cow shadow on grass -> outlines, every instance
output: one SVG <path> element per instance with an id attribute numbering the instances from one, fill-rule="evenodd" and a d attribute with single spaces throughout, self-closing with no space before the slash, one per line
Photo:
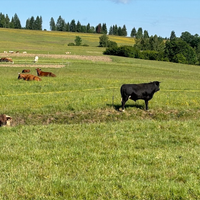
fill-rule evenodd
<path id="1" fill-rule="evenodd" d="M 130 104 L 128 105 L 127 106 L 126 104 L 125 109 L 130 108 L 137 108 L 143 110 L 144 110 L 145 106 L 140 104 Z M 121 106 L 121 104 L 106 104 L 107 106 L 112 107 L 117 111 L 121 112 L 122 111 Z"/>

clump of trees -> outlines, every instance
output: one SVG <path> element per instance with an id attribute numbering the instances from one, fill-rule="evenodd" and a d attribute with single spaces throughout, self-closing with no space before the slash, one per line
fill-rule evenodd
<path id="1" fill-rule="evenodd" d="M 99 38 L 99 47 L 106 47 L 113 48 L 117 47 L 117 43 L 113 41 L 110 41 L 108 36 L 105 34 L 104 34 L 100 37 Z"/>
<path id="2" fill-rule="evenodd" d="M 37 16 L 35 20 L 33 16 L 32 17 L 27 19 L 26 21 L 26 25 L 25 28 L 31 30 L 42 30 L 42 17 Z"/>
<path id="3" fill-rule="evenodd" d="M 179 63 L 190 64 L 196 64 L 198 60 L 200 64 L 200 38 L 198 35 L 194 35 L 194 36 L 187 32 L 183 32 L 180 38 L 177 38 L 174 31 L 172 31 L 169 39 L 164 39 L 156 35 L 148 37 L 148 34 L 146 33 L 136 37 L 136 44 L 133 46 L 111 47 L 107 48 L 104 54 L 111 55 L 115 55 L 129 57 L 144 59 L 151 60 L 166 61 Z"/>
<path id="4" fill-rule="evenodd" d="M 14 15 L 10 21 L 10 19 L 8 15 L 7 14 L 5 15 L 1 13 L 0 14 L 0 27 L 3 28 L 10 28 L 21 29 L 22 27 L 21 28 L 21 23 L 17 15 L 18 14 L 14 14 Z"/>

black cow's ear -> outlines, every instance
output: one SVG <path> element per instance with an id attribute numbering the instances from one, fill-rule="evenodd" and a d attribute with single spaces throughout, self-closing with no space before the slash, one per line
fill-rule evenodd
<path id="1" fill-rule="evenodd" d="M 155 83 L 158 87 L 161 82 L 157 81 L 156 81 L 155 82 Z"/>

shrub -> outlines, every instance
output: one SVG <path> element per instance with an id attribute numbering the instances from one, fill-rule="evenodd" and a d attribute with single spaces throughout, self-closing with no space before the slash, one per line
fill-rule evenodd
<path id="1" fill-rule="evenodd" d="M 75 46 L 75 44 L 73 43 L 69 43 L 68 46 Z"/>

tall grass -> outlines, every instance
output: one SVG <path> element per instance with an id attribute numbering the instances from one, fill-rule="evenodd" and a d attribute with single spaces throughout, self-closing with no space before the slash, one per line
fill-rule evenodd
<path id="1" fill-rule="evenodd" d="M 198 66 L 186 65 L 163 62 L 149 61 L 128 58 L 112 57 L 113 62 L 99 62 L 67 59 L 68 64 L 63 68 L 47 68 L 43 70 L 55 73 L 57 77 L 44 77 L 41 82 L 29 82 L 17 79 L 18 73 L 24 68 L 20 67 L 5 67 L 1 63 L 0 68 L 1 79 L 0 98 L 0 112 L 8 114 L 13 118 L 13 126 L 0 128 L 0 147 L 1 151 L 0 158 L 0 199 L 7 199 L 153 199 L 200 199 L 199 180 L 199 151 L 200 141 L 199 136 L 200 126 L 199 117 L 200 97 L 199 78 L 200 70 Z M 129 100 L 126 105 L 126 112 L 120 112 L 121 108 L 120 86 L 124 83 L 141 83 L 155 80 L 161 81 L 160 91 L 155 94 L 149 105 L 149 111 L 144 111 L 144 102 L 140 100 L 135 102 Z M 61 63 L 59 59 L 41 57 L 38 61 L 45 65 Z M 15 57 L 16 64 L 24 64 L 27 58 Z M 37 38 L 42 32 L 31 32 Z M 29 41 L 26 46 L 39 46 Z M 30 68 L 32 74 L 36 74 L 35 68 Z M 93 47 L 95 52 L 99 51 L 99 47 Z M 88 51 L 85 46 L 82 51 Z M 52 34 L 45 31 L 44 34 Z M 45 41 L 47 36 L 43 35 Z M 49 47 L 45 46 L 49 52 Z"/>

